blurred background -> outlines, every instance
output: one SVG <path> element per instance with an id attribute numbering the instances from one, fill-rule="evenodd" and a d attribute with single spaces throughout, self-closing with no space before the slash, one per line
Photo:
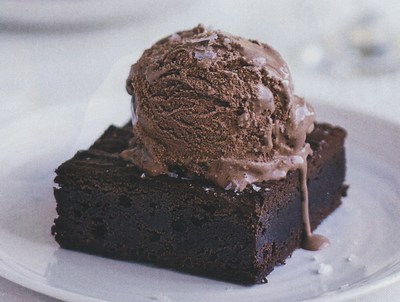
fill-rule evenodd
<path id="1" fill-rule="evenodd" d="M 71 104 L 77 117 L 83 117 L 89 101 L 115 64 L 126 56 L 137 58 L 143 50 L 159 39 L 176 31 L 191 28 L 200 23 L 238 35 L 268 43 L 281 53 L 291 69 L 297 94 L 305 97 L 312 103 L 316 101 L 363 112 L 400 123 L 400 102 L 397 92 L 400 81 L 400 3 L 396 0 L 327 0 L 323 1 L 305 0 L 256 1 L 220 0 L 186 1 L 182 0 L 160 1 L 155 0 L 131 1 L 127 0 L 111 1 L 79 0 L 0 0 L 0 128 L 44 108 Z M 0 278 L 0 301 L 54 301 L 26 290 Z M 117 89 L 125 90 L 122 81 Z M 126 77 L 129 71 L 129 64 L 126 68 Z"/>
<path id="2" fill-rule="evenodd" d="M 148 0 L 144 1 L 100 1 L 90 0 L 68 1 L 32 0 L 0 0 L 0 100 L 2 109 L 1 124 L 43 106 L 76 102 L 85 103 L 99 86 L 115 63 L 121 58 L 128 55 L 135 57 L 157 40 L 176 31 L 193 27 L 199 23 L 239 35 L 267 42 L 282 54 L 292 71 L 297 94 L 343 106 L 355 107 L 373 114 L 384 115 L 391 120 L 398 121 L 397 113 L 387 109 L 391 106 L 385 101 L 397 98 L 396 89 L 400 81 L 399 71 L 400 55 L 400 3 L 395 0 L 330 0 L 320 1 L 306 0 L 256 1 L 222 0 L 188 1 L 179 0 L 167 1 Z"/>

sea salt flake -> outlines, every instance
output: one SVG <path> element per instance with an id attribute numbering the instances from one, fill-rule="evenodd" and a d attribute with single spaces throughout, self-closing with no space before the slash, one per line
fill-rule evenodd
<path id="1" fill-rule="evenodd" d="M 318 274 L 323 275 L 330 273 L 333 269 L 331 265 L 322 263 L 320 263 L 318 267 L 318 271 L 317 269 Z"/>
<path id="2" fill-rule="evenodd" d="M 352 254 L 350 255 L 346 258 L 347 263 L 348 262 L 351 262 L 355 260 L 356 256 L 357 255 Z"/>
<path id="3" fill-rule="evenodd" d="M 167 175 L 172 178 L 178 178 L 178 174 L 174 172 L 168 172 Z"/>
<path id="4" fill-rule="evenodd" d="M 181 36 L 176 33 L 175 33 L 169 37 L 169 40 L 172 41 L 176 41 L 178 42 L 182 40 Z"/>
<path id="5" fill-rule="evenodd" d="M 195 52 L 194 54 L 194 58 L 196 58 L 198 60 L 210 59 L 214 59 L 215 58 L 217 54 L 214 52 L 210 50 L 206 50 L 202 52 Z"/>
<path id="6" fill-rule="evenodd" d="M 258 67 L 262 67 L 262 66 L 266 65 L 266 58 L 262 57 L 257 57 L 253 59 L 253 63 Z"/>
<path id="7" fill-rule="evenodd" d="M 297 155 L 293 156 L 292 155 L 291 160 L 292 164 L 296 165 L 300 165 L 304 164 L 304 159 L 300 156 L 295 156 Z"/>
<path id="8" fill-rule="evenodd" d="M 287 172 L 283 170 L 275 170 L 274 172 L 273 170 L 272 177 L 275 179 L 281 179 L 286 177 Z"/>
<path id="9" fill-rule="evenodd" d="M 254 191 L 259 192 L 261 189 L 262 188 L 254 184 L 251 184 L 252 187 Z"/>
<path id="10" fill-rule="evenodd" d="M 225 190 L 230 190 L 232 187 L 232 182 L 230 182 L 225 188 Z"/>

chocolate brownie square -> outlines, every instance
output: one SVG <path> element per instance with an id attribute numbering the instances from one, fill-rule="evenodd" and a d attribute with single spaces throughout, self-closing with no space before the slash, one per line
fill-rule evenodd
<path id="1" fill-rule="evenodd" d="M 193 274 L 244 284 L 266 283 L 266 276 L 279 264 L 283 264 L 296 248 L 300 246 L 304 236 L 300 175 L 298 170 L 289 172 L 285 179 L 250 185 L 242 193 L 223 189 L 201 178 L 187 178 L 178 168 L 167 175 L 149 177 L 130 163 L 120 158 L 119 153 L 126 148 L 133 134 L 131 124 L 121 127 L 110 126 L 102 136 L 87 150 L 80 152 L 57 168 L 55 181 L 58 185 L 54 190 L 56 199 L 58 216 L 52 229 L 56 241 L 64 248 L 112 258 L 142 262 Z M 325 124 L 316 124 L 315 130 L 306 138 L 313 150 L 313 155 L 308 157 L 308 175 L 309 205 L 311 228 L 314 229 L 341 204 L 341 197 L 345 195 L 347 187 L 343 184 L 345 175 L 345 156 L 344 141 L 346 134 L 343 129 Z"/>

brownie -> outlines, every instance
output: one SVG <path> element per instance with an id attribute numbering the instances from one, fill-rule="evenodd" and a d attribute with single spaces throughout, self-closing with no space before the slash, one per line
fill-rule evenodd
<path id="1" fill-rule="evenodd" d="M 60 246 L 64 248 L 118 259 L 138 261 L 193 274 L 244 284 L 264 283 L 268 274 L 279 264 L 284 264 L 287 257 L 302 244 L 303 232 L 299 170 L 290 172 L 285 179 L 248 186 L 243 192 L 236 192 L 218 187 L 200 178 L 187 178 L 177 168 L 168 175 L 149 177 L 130 163 L 121 159 L 118 154 L 126 148 L 132 135 L 132 129 L 129 124 L 121 128 L 112 126 L 87 150 L 80 152 L 57 168 L 55 181 L 58 185 L 54 190 L 58 214 L 52 232 Z M 306 138 L 315 152 L 308 159 L 308 181 L 311 228 L 315 229 L 321 222 L 340 205 L 347 188 L 343 183 L 345 175 L 345 156 L 344 141 L 346 134 L 343 129 L 325 124 L 316 124 L 316 129 Z"/>

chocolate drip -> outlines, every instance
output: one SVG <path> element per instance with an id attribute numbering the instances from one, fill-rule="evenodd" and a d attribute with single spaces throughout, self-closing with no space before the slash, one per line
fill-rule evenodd
<path id="1" fill-rule="evenodd" d="M 301 186 L 302 200 L 302 217 L 304 228 L 304 236 L 302 246 L 303 249 L 314 251 L 322 249 L 330 244 L 329 240 L 325 237 L 321 235 L 317 234 L 312 234 L 311 230 L 311 226 L 309 216 L 309 203 L 307 181 L 307 161 L 300 169 Z"/>

